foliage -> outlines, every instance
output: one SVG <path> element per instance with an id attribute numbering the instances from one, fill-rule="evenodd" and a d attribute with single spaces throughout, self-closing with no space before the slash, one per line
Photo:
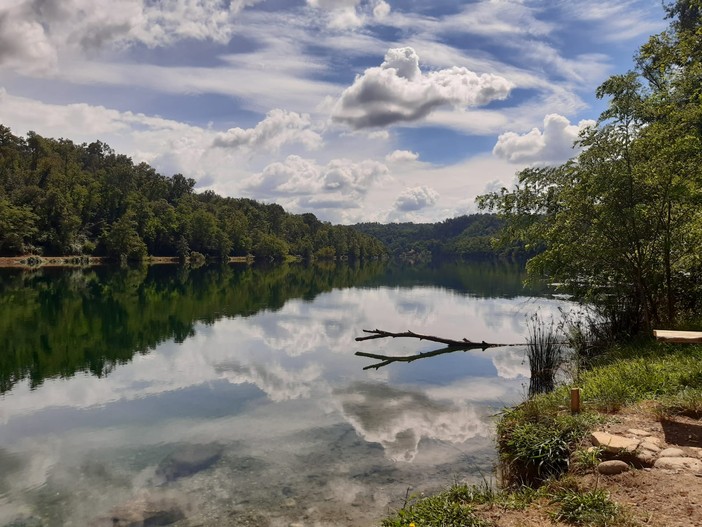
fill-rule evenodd
<path id="1" fill-rule="evenodd" d="M 621 348 L 609 358 L 609 363 L 581 373 L 582 398 L 596 408 L 607 411 L 615 411 L 625 405 L 648 399 L 657 399 L 669 401 L 671 408 L 675 407 L 674 400 L 681 404 L 688 396 L 702 391 L 702 346 L 694 346 L 683 348 L 673 348 L 669 345 L 651 343 L 646 346 L 640 344 L 633 348 Z"/>
<path id="2" fill-rule="evenodd" d="M 609 99 L 597 125 L 583 132 L 579 143 L 583 150 L 577 157 L 559 166 L 525 168 L 519 175 L 517 187 L 479 197 L 481 207 L 495 211 L 507 222 L 501 237 L 504 243 L 521 243 L 529 250 L 541 251 L 527 263 L 530 274 L 562 283 L 578 297 L 594 304 L 612 323 L 616 336 L 647 332 L 654 324 L 674 324 L 679 311 L 702 309 L 702 268 L 699 249 L 702 238 L 702 73 L 700 0 L 680 0 L 666 7 L 671 23 L 668 30 L 652 37 L 638 52 L 635 70 L 606 80 L 597 91 L 597 97 Z"/>
<path id="3" fill-rule="evenodd" d="M 224 198 L 210 191 L 194 192 L 195 181 L 180 174 L 167 177 L 158 173 L 146 163 L 134 164 L 130 158 L 117 154 L 105 144 L 98 141 L 79 145 L 65 139 L 48 139 L 30 131 L 25 138 L 13 135 L 8 127 L 0 125 L 0 256 L 12 256 L 34 251 L 48 255 L 92 254 L 116 259 L 141 260 L 147 255 L 186 257 L 193 250 L 213 259 L 252 254 L 261 258 L 281 261 L 289 254 L 310 258 L 317 250 L 331 250 L 335 256 L 352 260 L 380 258 L 385 255 L 385 248 L 378 240 L 345 226 L 336 226 L 320 221 L 312 214 L 291 215 L 275 204 L 264 204 L 245 198 Z"/>
<path id="4" fill-rule="evenodd" d="M 527 322 L 528 335 L 527 340 L 527 353 L 530 369 L 530 378 L 529 395 L 532 396 L 539 393 L 547 393 L 553 391 L 555 384 L 555 379 L 557 371 L 563 362 L 562 343 L 553 320 L 548 324 L 535 313 Z"/>
<path id="5" fill-rule="evenodd" d="M 569 468 L 571 455 L 584 436 L 598 420 L 597 415 L 586 413 L 573 415 L 559 411 L 557 398 L 553 396 L 537 396 L 512 409 L 506 411 L 499 421 L 497 429 L 498 447 L 503 475 L 503 483 L 508 486 L 537 485 L 552 477 L 557 477 L 565 473 Z"/>
<path id="6" fill-rule="evenodd" d="M 432 224 L 398 223 L 385 224 L 373 223 L 362 223 L 352 226 L 357 230 L 381 240 L 395 259 L 414 263 L 443 258 L 486 258 L 511 253 L 506 250 L 498 252 L 491 246 L 491 239 L 501 229 L 502 223 L 494 214 L 476 214 L 456 217 Z"/>
<path id="7" fill-rule="evenodd" d="M 381 522 L 382 527 L 406 527 L 410 525 L 417 527 L 487 527 L 488 523 L 478 518 L 470 504 L 473 495 L 467 495 L 465 491 L 469 488 L 465 486 L 455 486 L 447 491 L 433 496 L 421 498 L 413 497 L 408 504 L 398 511 L 391 517 L 385 519 Z"/>
<path id="8" fill-rule="evenodd" d="M 566 488 L 557 493 L 552 500 L 558 504 L 558 510 L 552 514 L 554 519 L 575 525 L 591 527 L 606 527 L 618 524 L 622 515 L 621 507 L 610 500 L 608 493 L 600 488 L 588 491 Z"/>

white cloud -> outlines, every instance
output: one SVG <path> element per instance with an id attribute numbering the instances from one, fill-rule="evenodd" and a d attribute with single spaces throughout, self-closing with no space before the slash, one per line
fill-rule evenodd
<path id="1" fill-rule="evenodd" d="M 420 155 L 415 152 L 407 150 L 396 150 L 386 156 L 386 161 L 390 163 L 403 163 L 410 162 L 418 160 L 419 156 Z"/>
<path id="2" fill-rule="evenodd" d="M 578 138 L 580 132 L 587 127 L 594 126 L 595 122 L 591 120 L 582 120 L 577 125 L 571 124 L 566 117 L 556 114 L 549 114 L 544 119 L 543 131 L 535 128 L 525 134 L 520 135 L 514 132 L 507 132 L 500 135 L 493 150 L 493 154 L 512 163 L 535 163 L 562 162 L 573 156 L 578 152 L 574 148 L 574 143 Z"/>
<path id="3" fill-rule="evenodd" d="M 425 186 L 417 186 L 419 187 L 408 188 L 402 192 L 395 202 L 395 208 L 400 211 L 416 211 L 434 205 L 439 197 L 438 193 L 432 188 Z"/>
<path id="4" fill-rule="evenodd" d="M 301 114 L 280 109 L 274 109 L 267 113 L 265 119 L 258 123 L 254 128 L 244 129 L 238 127 L 230 129 L 223 133 L 217 135 L 214 141 L 213 146 L 233 148 L 247 147 L 253 149 L 277 150 L 286 143 L 299 143 L 309 150 L 320 148 L 322 144 L 322 137 L 315 131 L 311 129 L 312 125 L 309 114 Z"/>
<path id="5" fill-rule="evenodd" d="M 307 0 L 307 4 L 312 7 L 326 12 L 326 22 L 329 28 L 337 30 L 345 30 L 358 28 L 366 23 L 375 19 L 382 19 L 389 15 L 391 8 L 389 4 L 384 0 Z"/>
<path id="6" fill-rule="evenodd" d="M 395 123 L 415 121 L 425 117 L 441 106 L 450 105 L 461 107 L 484 105 L 492 101 L 505 99 L 514 85 L 505 78 L 492 74 L 479 75 L 463 67 L 453 67 L 423 74 L 420 69 L 418 56 L 412 47 L 390 49 L 380 67 L 372 67 L 356 78 L 353 84 L 343 92 L 332 112 L 332 117 L 335 121 L 349 125 L 356 129 L 390 125 Z"/>
<path id="7" fill-rule="evenodd" d="M 314 161 L 295 155 L 290 155 L 282 162 L 276 162 L 269 165 L 259 174 L 250 181 L 250 188 L 256 189 L 270 195 L 284 195 L 307 194 L 315 195 L 324 194 L 350 195 L 356 197 L 364 195 L 375 182 L 388 175 L 389 171 L 384 164 L 370 160 L 356 162 L 346 159 L 335 159 L 324 165 L 319 165 Z"/>
<path id="8" fill-rule="evenodd" d="M 156 0 L 122 0 L 117 4 L 111 0 L 66 0 L 51 2 L 40 0 L 29 0 L 0 8 L 0 65 L 26 72 L 50 71 L 56 68 L 59 55 L 65 51 L 77 50 L 90 52 L 112 46 L 123 47 L 138 42 L 151 47 L 166 46 L 183 39 L 210 40 L 223 44 L 229 41 L 234 30 L 235 15 L 245 8 L 261 0 Z"/>

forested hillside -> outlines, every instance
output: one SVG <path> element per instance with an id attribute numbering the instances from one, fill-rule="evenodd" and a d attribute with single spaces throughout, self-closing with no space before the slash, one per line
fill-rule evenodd
<path id="1" fill-rule="evenodd" d="M 501 229 L 503 222 L 494 214 L 476 214 L 447 219 L 442 222 L 429 224 L 405 223 L 382 224 L 376 223 L 361 223 L 353 226 L 361 232 L 377 238 L 383 242 L 393 257 L 405 260 L 428 260 L 432 258 L 483 258 L 516 253 L 516 249 L 501 249 L 499 253 L 493 248 L 491 241 Z"/>
<path id="2" fill-rule="evenodd" d="M 355 259 L 374 258 L 385 254 L 383 243 L 348 226 L 336 226 L 320 221 L 312 214 L 292 215 L 276 204 L 263 204 L 250 199 L 222 197 L 210 191 L 194 193 L 195 181 L 180 174 L 169 177 L 160 174 L 146 163 L 134 164 L 129 157 L 115 153 L 109 146 L 99 141 L 78 145 L 69 140 L 44 138 L 30 131 L 25 138 L 14 136 L 9 128 L 0 125 L 0 256 L 11 256 L 30 253 L 48 255 L 94 255 L 123 259 L 138 260 L 150 255 L 184 257 L 194 251 L 212 257 L 221 257 L 252 254 L 263 259 L 280 259 L 288 255 L 326 259 L 336 257 Z"/>

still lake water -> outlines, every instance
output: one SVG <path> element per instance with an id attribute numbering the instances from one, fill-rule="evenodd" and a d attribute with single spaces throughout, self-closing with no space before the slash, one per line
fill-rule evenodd
<path id="1" fill-rule="evenodd" d="M 233 266 L 189 270 L 170 265 L 128 270 L 0 270 L 0 525 L 64 526 L 111 525 L 110 516 L 152 495 L 177 501 L 185 516 L 173 526 L 368 526 L 402 505 L 407 492 L 428 492 L 459 481 L 477 482 L 491 473 L 495 460 L 491 414 L 525 397 L 529 372 L 522 347 L 455 353 L 369 371 L 361 369 L 374 361 L 354 356 L 355 351 L 405 355 L 441 347 L 409 339 L 354 342 L 364 329 L 403 330 L 490 342 L 524 342 L 526 318 L 538 309 L 547 316 L 564 304 L 541 290 L 524 290 L 518 269 L 498 264 L 448 264 L 435 267 L 400 269 L 378 263 L 364 266 L 284 266 L 267 269 Z M 213 460 L 164 480 L 163 461 L 192 447 L 216 452 Z"/>

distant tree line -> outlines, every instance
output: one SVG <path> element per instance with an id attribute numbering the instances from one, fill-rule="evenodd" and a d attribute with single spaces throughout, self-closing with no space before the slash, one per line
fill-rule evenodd
<path id="1" fill-rule="evenodd" d="M 385 245 L 394 259 L 413 262 L 437 259 L 481 259 L 502 256 L 516 257 L 524 253 L 519 244 L 506 247 L 496 248 L 492 242 L 502 228 L 504 222 L 496 214 L 474 214 L 452 218 L 436 223 L 413 223 L 409 222 L 385 224 L 375 223 L 362 223 L 352 226 L 357 230 L 381 240 Z"/>
<path id="2" fill-rule="evenodd" d="M 45 138 L 31 131 L 24 138 L 13 135 L 8 127 L 0 125 L 0 256 L 31 254 L 56 256 L 71 255 L 105 256 L 117 259 L 140 260 L 149 255 L 186 257 L 195 252 L 214 258 L 250 255 L 267 260 L 279 260 L 289 255 L 320 259 L 347 258 L 353 260 L 379 257 L 387 253 L 381 242 L 348 226 L 335 226 L 319 220 L 311 213 L 296 215 L 288 213 L 278 204 L 263 204 L 250 199 L 222 197 L 209 190 L 198 194 L 194 190 L 195 181 L 180 174 L 169 177 L 162 175 L 146 163 L 135 164 L 128 156 L 117 154 L 103 142 L 76 144 L 69 140 Z"/>

